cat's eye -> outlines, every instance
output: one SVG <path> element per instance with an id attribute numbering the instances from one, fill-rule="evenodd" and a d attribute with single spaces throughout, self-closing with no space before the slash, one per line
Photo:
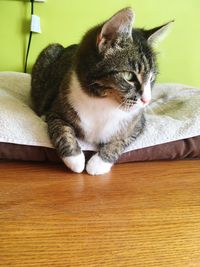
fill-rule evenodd
<path id="1" fill-rule="evenodd" d="M 133 81 L 133 73 L 131 72 L 123 72 L 122 75 L 125 80 L 130 82 Z"/>

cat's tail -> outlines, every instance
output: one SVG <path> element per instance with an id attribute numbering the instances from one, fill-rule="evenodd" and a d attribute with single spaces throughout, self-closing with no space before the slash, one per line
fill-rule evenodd
<path id="1" fill-rule="evenodd" d="M 32 72 L 32 80 L 33 86 L 37 79 L 37 81 L 41 78 L 44 80 L 45 77 L 48 78 L 48 75 L 51 68 L 52 64 L 54 64 L 61 55 L 64 50 L 64 48 L 62 45 L 58 44 L 53 44 L 49 45 L 44 49 L 42 51 L 39 55 L 33 67 Z"/>
<path id="2" fill-rule="evenodd" d="M 51 75 L 52 77 L 52 68 L 55 63 L 60 57 L 65 49 L 62 45 L 58 44 L 52 44 L 48 46 L 39 54 L 39 55 L 34 65 L 32 70 L 31 87 L 31 94 L 33 107 L 38 114 L 39 115 L 43 114 L 44 109 L 43 105 L 44 101 L 43 101 L 46 96 L 47 92 L 49 89 L 48 80 L 49 82 Z M 49 95 L 51 95 L 51 92 L 49 92 Z M 47 104 L 45 101 L 45 105 Z"/>
<path id="3" fill-rule="evenodd" d="M 32 73 L 36 72 L 40 69 L 37 68 L 48 68 L 49 70 L 50 65 L 52 65 L 60 56 L 64 50 L 64 48 L 62 45 L 55 43 L 57 44 L 51 44 L 49 45 L 41 52 L 36 61 L 33 68 Z"/>

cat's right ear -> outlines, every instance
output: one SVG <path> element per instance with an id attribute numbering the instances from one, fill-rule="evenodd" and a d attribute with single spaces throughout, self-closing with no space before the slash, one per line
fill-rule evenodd
<path id="1" fill-rule="evenodd" d="M 126 8 L 124 9 L 123 9 L 118 12 L 113 16 L 102 26 L 101 31 L 98 35 L 97 38 L 97 45 L 100 52 L 104 52 L 111 47 L 111 46 L 121 34 L 126 35 L 127 35 L 127 38 L 132 38 L 132 26 L 134 19 L 134 15 L 131 9 L 130 8 Z"/>
<path id="2" fill-rule="evenodd" d="M 148 30 L 144 31 L 145 36 L 147 40 L 150 45 L 155 45 L 156 43 L 157 42 L 162 40 L 166 35 L 173 24 L 174 22 L 174 20 L 172 20 L 165 24 L 155 28 Z"/>

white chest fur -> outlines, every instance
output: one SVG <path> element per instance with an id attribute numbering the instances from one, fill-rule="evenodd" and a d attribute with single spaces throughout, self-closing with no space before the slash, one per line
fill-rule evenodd
<path id="1" fill-rule="evenodd" d="M 87 142 L 91 143 L 95 143 L 106 142 L 123 127 L 123 125 L 128 123 L 139 110 L 134 110 L 131 112 L 126 112 L 118 108 L 119 104 L 113 100 L 108 98 L 96 98 L 88 96 L 85 92 L 81 89 L 80 84 L 75 74 L 73 73 L 70 86 L 70 90 L 69 99 L 71 104 L 78 114 L 80 118 L 81 122 L 81 126 L 85 134 L 85 138 Z"/>

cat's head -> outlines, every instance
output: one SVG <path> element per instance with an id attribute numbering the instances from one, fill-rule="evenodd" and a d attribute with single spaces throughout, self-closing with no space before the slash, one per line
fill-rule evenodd
<path id="1" fill-rule="evenodd" d="M 86 33 L 81 42 L 77 51 L 76 63 L 75 67 L 81 84 L 87 94 L 96 97 L 104 98 L 107 97 L 111 98 L 119 104 L 122 109 L 131 110 L 136 104 L 142 107 L 147 105 L 151 99 L 151 89 L 155 81 L 157 73 L 156 56 L 152 48 L 153 44 L 168 28 L 171 22 L 150 30 L 138 29 L 132 28 L 135 16 L 130 8 L 126 8 L 121 10 L 104 23 L 91 29 Z"/>

